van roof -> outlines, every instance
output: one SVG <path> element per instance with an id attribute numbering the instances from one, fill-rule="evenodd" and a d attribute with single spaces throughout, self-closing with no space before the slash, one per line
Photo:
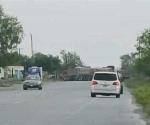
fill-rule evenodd
<path id="1" fill-rule="evenodd" d="M 97 73 L 101 74 L 105 73 L 103 74 L 117 74 L 117 72 L 109 72 L 97 71 L 99 72 L 95 72 L 95 75 Z"/>

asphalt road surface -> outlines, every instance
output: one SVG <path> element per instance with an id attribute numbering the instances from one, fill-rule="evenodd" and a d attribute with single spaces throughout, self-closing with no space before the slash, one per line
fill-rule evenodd
<path id="1" fill-rule="evenodd" d="M 51 82 L 43 86 L 43 90 L 22 90 L 22 87 L 17 90 L 4 91 L 0 91 L 0 125 L 145 125 L 144 119 L 142 120 L 140 115 L 134 112 L 137 108 L 133 102 L 130 94 L 126 88 L 124 93 L 119 100 L 114 97 L 116 96 L 98 96 L 95 98 L 90 98 L 90 82 Z"/>

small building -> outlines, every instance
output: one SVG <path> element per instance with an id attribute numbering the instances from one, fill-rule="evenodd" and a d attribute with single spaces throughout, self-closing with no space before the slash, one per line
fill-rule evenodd
<path id="1" fill-rule="evenodd" d="M 0 69 L 0 79 L 4 78 L 4 70 L 1 66 Z"/>
<path id="2" fill-rule="evenodd" d="M 6 69 L 7 69 L 7 73 L 9 78 L 15 78 L 17 80 L 22 80 L 23 78 L 23 76 L 24 66 L 7 66 Z"/>

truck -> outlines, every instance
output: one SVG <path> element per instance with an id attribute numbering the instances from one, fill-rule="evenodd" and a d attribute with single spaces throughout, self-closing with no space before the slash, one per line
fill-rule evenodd
<path id="1" fill-rule="evenodd" d="M 42 81 L 43 79 L 43 68 L 42 67 L 32 66 L 33 67 L 29 67 L 27 73 L 27 75 L 39 75 Z"/>

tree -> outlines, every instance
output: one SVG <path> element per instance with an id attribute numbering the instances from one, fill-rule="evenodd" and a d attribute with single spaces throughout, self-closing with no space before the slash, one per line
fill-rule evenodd
<path id="1" fill-rule="evenodd" d="M 137 43 L 135 47 L 136 47 L 137 52 L 121 56 L 121 61 L 122 69 L 126 71 L 128 74 L 132 72 L 133 73 L 143 74 L 149 76 L 150 76 L 150 29 L 145 29 L 145 30 L 141 35 L 137 37 Z"/>
<path id="2" fill-rule="evenodd" d="M 36 66 L 43 67 L 43 70 L 46 71 L 48 70 L 49 72 L 51 65 L 50 64 L 47 56 L 41 53 L 36 53 L 36 55 L 35 53 L 31 59 L 31 62 L 32 66 Z"/>
<path id="3" fill-rule="evenodd" d="M 1 4 L 0 7 L 0 18 L 1 20 L 3 13 L 4 15 L 3 10 Z"/>
<path id="4" fill-rule="evenodd" d="M 4 67 L 8 65 L 8 55 L 12 53 L 12 49 L 17 48 L 17 45 L 20 44 L 21 41 L 23 37 L 23 28 L 20 23 L 16 17 L 8 16 L 10 15 L 5 14 L 1 6 L 0 7 L 0 66 L 3 66 Z"/>
<path id="5" fill-rule="evenodd" d="M 121 66 L 123 69 L 127 69 L 131 62 L 131 58 L 129 54 L 126 54 L 120 57 L 121 61 Z"/>
<path id="6" fill-rule="evenodd" d="M 73 68 L 77 66 L 82 66 L 83 64 L 80 58 L 81 57 L 77 55 L 76 52 L 67 52 L 64 50 L 63 49 L 60 53 L 62 57 L 63 63 L 64 64 L 62 64 L 64 69 Z"/>
<path id="7" fill-rule="evenodd" d="M 140 57 L 136 60 L 135 67 L 136 69 L 139 73 L 143 73 L 149 76 L 150 76 L 150 29 L 145 29 L 145 30 L 137 39 L 138 42 L 136 46 L 137 52 L 139 56 Z"/>
<path id="8" fill-rule="evenodd" d="M 29 62 L 30 62 L 31 65 L 29 66 L 36 66 L 43 67 L 44 72 L 45 71 L 49 71 L 47 72 L 52 73 L 59 70 L 61 67 L 61 62 L 59 58 L 60 57 L 55 56 L 57 57 L 50 55 L 45 55 L 41 53 L 37 53 L 35 54 L 34 54 L 32 58 L 31 58 Z"/>
<path id="9" fill-rule="evenodd" d="M 60 71 L 61 67 L 61 61 L 58 56 L 56 56 L 48 55 L 48 59 L 51 65 L 51 70 L 49 71 L 53 72 Z"/>
<path id="10" fill-rule="evenodd" d="M 128 54 L 124 54 L 126 55 L 123 55 L 120 57 L 121 61 L 121 72 L 124 78 L 125 77 L 129 77 L 131 74 L 132 67 L 131 69 L 132 60 L 131 56 Z"/>
<path id="11" fill-rule="evenodd" d="M 138 36 L 137 40 L 138 42 L 136 46 L 137 51 L 139 55 L 139 58 L 150 57 L 150 29 L 145 29 L 145 31 L 139 36 Z"/>

